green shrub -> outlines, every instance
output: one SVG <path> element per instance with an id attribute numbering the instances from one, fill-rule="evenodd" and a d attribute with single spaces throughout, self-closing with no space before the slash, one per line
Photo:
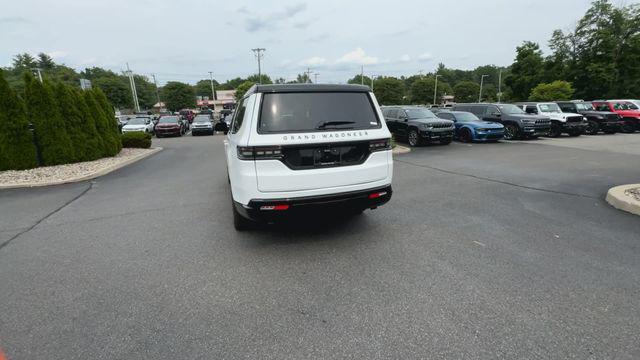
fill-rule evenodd
<path id="1" fill-rule="evenodd" d="M 108 130 L 108 125 L 106 115 L 96 100 L 93 91 L 84 91 L 83 96 L 89 109 L 90 115 L 93 119 L 98 133 L 102 141 L 103 146 L 101 155 L 105 157 L 117 155 L 119 146 L 116 144 L 117 140 L 111 136 Z"/>
<path id="2" fill-rule="evenodd" d="M 34 125 L 37 139 L 41 152 L 43 164 L 47 166 L 72 163 L 75 159 L 75 153 L 65 125 L 56 103 L 51 86 L 45 80 L 45 84 L 41 83 L 30 74 L 26 72 L 25 77 L 25 96 L 28 118 Z"/>
<path id="3" fill-rule="evenodd" d="M 83 115 L 78 106 L 71 87 L 68 85 L 62 83 L 58 83 L 55 87 L 55 95 L 59 111 L 66 126 L 67 133 L 71 141 L 72 147 L 74 151 L 74 159 L 79 162 L 83 161 L 94 160 L 88 158 L 84 148 L 87 136 L 83 130 L 82 125 L 83 119 Z"/>
<path id="4" fill-rule="evenodd" d="M 37 166 L 36 148 L 33 142 L 32 135 L 28 128 L 29 122 L 27 117 L 24 103 L 10 87 L 4 77 L 4 72 L 0 69 L 0 170 L 19 170 L 32 168 Z"/>
<path id="5" fill-rule="evenodd" d="M 150 148 L 152 140 L 152 135 L 142 132 L 129 132 L 121 135 L 121 139 L 122 147 L 127 148 Z"/>
<path id="6" fill-rule="evenodd" d="M 80 126 L 85 137 L 85 141 L 82 145 L 83 153 L 83 158 L 87 161 L 95 160 L 104 156 L 104 145 L 101 137 L 97 130 L 95 121 L 95 113 L 90 110 L 82 91 L 78 89 L 73 89 L 73 92 L 75 103 L 82 116 L 82 120 Z"/>
<path id="7" fill-rule="evenodd" d="M 94 96 L 98 104 L 103 111 L 106 116 L 105 119 L 105 130 L 109 138 L 112 139 L 115 145 L 116 154 L 120 152 L 122 146 L 119 138 L 120 134 L 118 123 L 115 116 L 114 108 L 110 105 L 106 96 L 103 91 L 98 88 L 94 88 L 92 91 L 94 92 Z"/>

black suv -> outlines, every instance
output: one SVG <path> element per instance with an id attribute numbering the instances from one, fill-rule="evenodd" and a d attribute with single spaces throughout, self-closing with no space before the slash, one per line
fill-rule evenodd
<path id="1" fill-rule="evenodd" d="M 414 147 L 426 143 L 438 142 L 446 146 L 452 142 L 455 130 L 453 121 L 438 118 L 434 113 L 424 107 L 414 106 L 389 106 L 387 107 L 381 107 L 382 112 L 388 128 L 391 133 L 400 138 L 406 138 L 410 146 Z"/>
<path id="2" fill-rule="evenodd" d="M 587 102 L 574 101 L 562 101 L 560 102 L 556 102 L 563 112 L 571 112 L 580 114 L 587 118 L 588 124 L 585 133 L 591 135 L 596 135 L 601 131 L 607 134 L 612 134 L 621 131 L 621 127 L 624 122 L 619 115 L 613 112 L 605 111 L 596 111 L 592 104 Z"/>
<path id="3" fill-rule="evenodd" d="M 505 128 L 504 138 L 508 140 L 530 138 L 535 138 L 539 136 L 545 136 L 549 134 L 551 123 L 550 118 L 545 116 L 531 115 L 527 114 L 520 108 L 514 105 L 508 104 L 474 103 L 476 104 L 455 104 L 452 109 L 454 111 L 464 111 L 473 113 L 479 118 L 483 120 L 501 123 Z"/>

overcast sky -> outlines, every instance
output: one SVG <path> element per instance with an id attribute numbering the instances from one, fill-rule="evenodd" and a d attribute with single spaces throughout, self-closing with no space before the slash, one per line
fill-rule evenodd
<path id="1" fill-rule="evenodd" d="M 440 61 L 448 67 L 469 69 L 486 64 L 509 65 L 515 56 L 515 47 L 525 40 L 537 41 L 545 48 L 553 29 L 570 30 L 589 6 L 590 0 L 373 0 L 359 1 L 337 0 L 310 1 L 294 0 L 279 1 L 153 0 L 0 0 L 0 66 L 10 65 L 13 54 L 46 52 L 56 60 L 80 70 L 86 67 L 99 66 L 118 71 L 125 68 L 127 61 L 133 71 L 142 74 L 156 74 L 161 84 L 173 80 L 192 82 L 208 77 L 208 70 L 220 81 L 239 76 L 245 77 L 258 71 L 251 48 L 262 47 L 267 49 L 263 61 L 263 72 L 271 76 L 292 79 L 308 67 L 318 73 L 318 82 L 342 82 L 360 72 L 360 66 L 365 65 L 365 74 L 398 76 L 432 71 Z"/>

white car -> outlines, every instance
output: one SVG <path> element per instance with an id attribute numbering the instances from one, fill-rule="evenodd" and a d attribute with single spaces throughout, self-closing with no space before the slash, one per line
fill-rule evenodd
<path id="1" fill-rule="evenodd" d="M 541 103 L 533 102 L 528 103 L 522 103 L 516 104 L 520 107 L 527 113 L 532 114 L 543 115 L 549 117 L 551 121 L 551 126 L 548 137 L 559 137 L 562 133 L 566 133 L 570 136 L 579 136 L 584 133 L 588 126 L 587 118 L 580 114 L 574 113 L 567 113 L 562 111 L 558 104 L 550 102 Z"/>
<path id="2" fill-rule="evenodd" d="M 150 134 L 154 134 L 154 125 L 153 121 L 149 118 L 136 117 L 129 120 L 126 125 L 122 126 L 122 133 L 133 132 L 144 132 Z"/>
<path id="3" fill-rule="evenodd" d="M 283 85 L 254 85 L 238 103 L 225 143 L 226 159 L 233 203 L 234 227 L 243 231 L 258 222 L 273 222 L 288 214 L 303 213 L 310 209 L 341 210 L 357 213 L 383 205 L 391 199 L 393 166 L 390 136 L 375 96 L 368 87 L 356 85 L 287 84 Z"/>

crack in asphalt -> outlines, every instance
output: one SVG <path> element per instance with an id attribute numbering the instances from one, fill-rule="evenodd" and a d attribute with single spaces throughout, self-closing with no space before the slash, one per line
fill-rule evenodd
<path id="1" fill-rule="evenodd" d="M 53 210 L 30 226 L 21 231 L 9 239 L 4 242 L 0 244 L 0 250 L 22 235 L 28 233 L 44 221 L 66 207 L 77 200 L 84 195 L 90 190 L 92 189 L 95 182 L 91 181 L 88 187 L 82 191 L 82 192 L 63 204 L 63 205 Z"/>
<path id="2" fill-rule="evenodd" d="M 448 174 L 453 175 L 462 176 L 484 181 L 507 185 L 519 188 L 550 193 L 590 199 L 601 200 L 601 198 L 583 194 L 566 192 L 518 184 L 511 182 L 465 173 L 449 170 L 444 169 L 428 165 L 412 163 L 412 162 L 402 160 L 394 159 L 394 162 L 397 162 L 413 166 L 429 169 Z"/>

